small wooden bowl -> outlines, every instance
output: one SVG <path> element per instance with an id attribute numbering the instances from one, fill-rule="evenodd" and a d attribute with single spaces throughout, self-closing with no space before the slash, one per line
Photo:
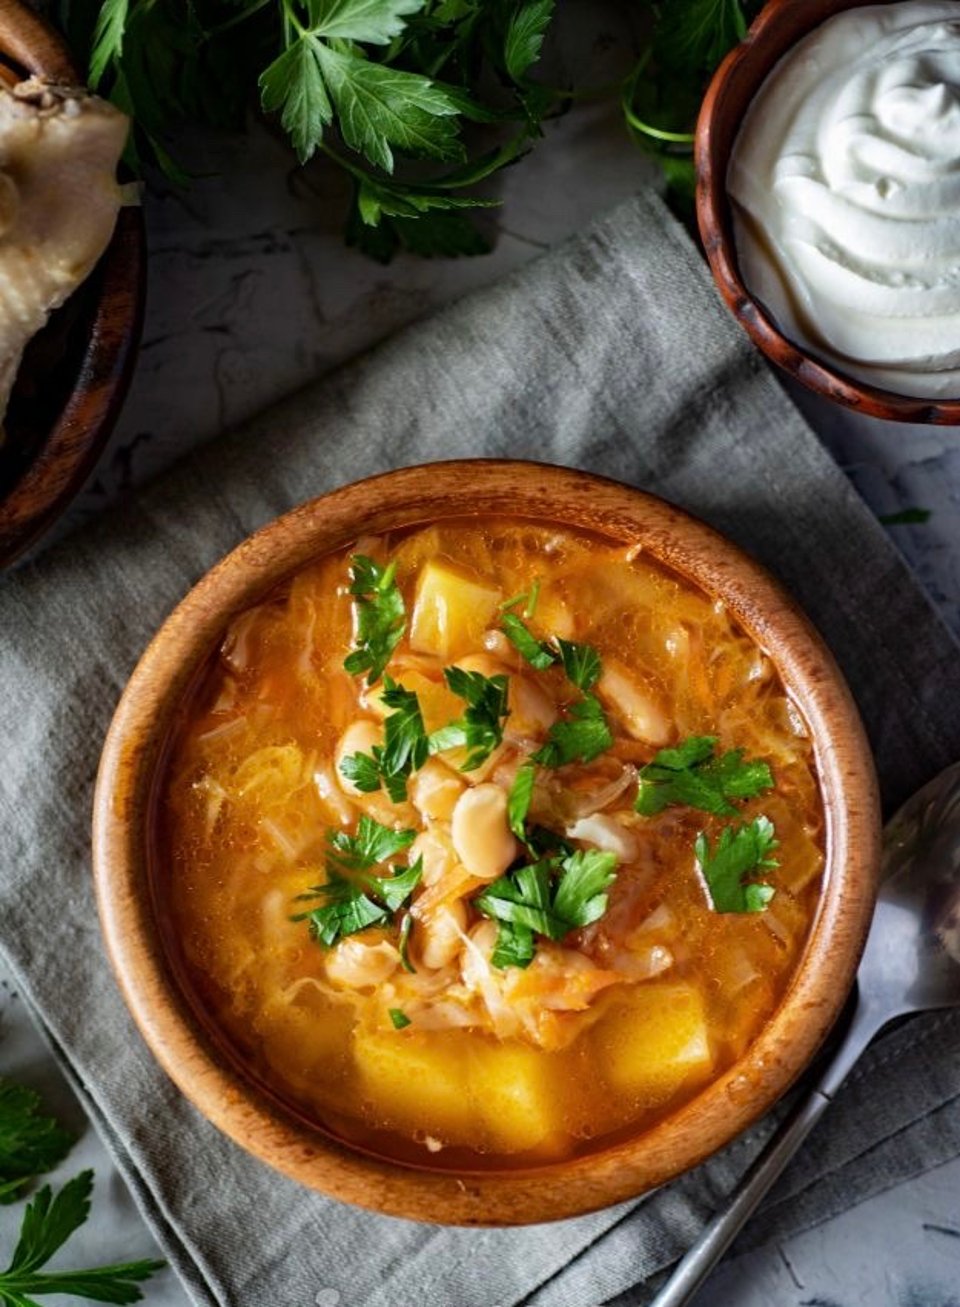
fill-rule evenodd
<path id="1" fill-rule="evenodd" d="M 120 212 L 111 242 L 91 275 L 30 342 L 22 360 L 7 416 L 5 440 L 0 448 L 0 568 L 9 565 L 48 529 L 85 482 L 111 431 L 127 389 L 141 329 L 145 286 L 145 239 L 141 210 L 127 207 Z M 33 75 L 74 86 L 82 82 L 59 36 L 17 0 L 0 0 L 0 76 L 8 85 Z"/>
<path id="2" fill-rule="evenodd" d="M 835 1022 L 851 985 L 873 906 L 879 855 L 879 809 L 872 757 L 854 704 L 831 654 L 794 602 L 762 568 L 712 529 L 673 506 L 622 484 L 560 467 L 505 461 L 466 461 L 407 468 L 345 487 L 291 511 L 246 540 L 202 579 L 168 618 L 141 659 L 120 701 L 102 755 L 94 806 L 94 876 L 107 948 L 128 1007 L 160 1064 L 199 1110 L 240 1145 L 289 1176 L 336 1198 L 394 1215 L 440 1223 L 501 1225 L 537 1222 L 579 1214 L 644 1193 L 705 1159 L 767 1111 L 805 1067 Z M 400 1164 L 353 1148 L 260 1089 L 206 1027 L 199 999 L 190 995 L 165 951 L 162 931 L 163 871 L 152 857 L 157 790 L 172 722 L 185 694 L 233 618 L 315 557 L 342 548 L 357 538 L 419 523 L 480 514 L 502 514 L 584 528 L 616 543 L 636 545 L 723 602 L 770 655 L 812 730 L 826 811 L 827 851 L 823 896 L 804 953 L 780 1007 L 743 1059 L 659 1125 L 627 1141 L 575 1159 L 523 1170 L 461 1173 Z"/>
<path id="3" fill-rule="evenodd" d="M 732 212 L 726 189 L 729 156 L 749 105 L 776 64 L 795 44 L 833 15 L 864 5 L 864 0 L 769 0 L 742 42 L 728 54 L 714 76 L 701 108 L 696 131 L 697 216 L 701 236 L 716 284 L 728 306 L 761 351 L 790 376 L 826 398 L 873 417 L 922 424 L 953 425 L 960 423 L 960 399 L 934 400 L 899 395 L 853 378 L 783 335 L 762 303 L 753 297 L 741 277 L 736 250 Z"/>

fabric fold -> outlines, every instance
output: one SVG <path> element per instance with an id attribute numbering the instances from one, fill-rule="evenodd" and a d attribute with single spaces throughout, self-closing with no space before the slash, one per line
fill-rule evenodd
<path id="1" fill-rule="evenodd" d="M 886 803 L 895 805 L 960 753 L 960 676 L 958 649 L 884 534 L 722 308 L 696 251 L 653 194 L 642 194 L 523 271 L 456 304 L 190 457 L 154 485 L 6 579 L 0 594 L 4 692 L 0 713 L 8 753 L 0 777 L 0 941 L 27 994 L 192 1296 L 203 1307 L 304 1307 L 339 1293 L 339 1307 L 592 1307 L 609 1298 L 622 1306 L 646 1301 L 645 1282 L 677 1256 L 774 1126 L 768 1118 L 704 1166 L 646 1199 L 556 1225 L 495 1231 L 424 1227 L 347 1208 L 294 1185 L 242 1152 L 204 1121 L 163 1076 L 131 1024 L 104 957 L 89 879 L 89 813 L 99 749 L 121 687 L 154 630 L 198 576 L 249 532 L 296 503 L 347 481 L 403 464 L 465 456 L 527 457 L 589 468 L 659 493 L 706 518 L 766 563 L 797 595 L 833 649 L 853 686 L 875 747 Z M 920 1018 L 879 1043 L 745 1237 L 779 1237 L 960 1151 L 960 1018 Z"/>

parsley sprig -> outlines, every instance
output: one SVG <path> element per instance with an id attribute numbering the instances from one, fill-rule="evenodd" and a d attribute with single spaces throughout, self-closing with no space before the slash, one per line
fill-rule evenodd
<path id="1" fill-rule="evenodd" d="M 371 558 L 360 554 L 352 556 L 350 594 L 355 596 L 356 646 L 344 661 L 344 667 L 352 675 L 366 674 L 366 685 L 371 686 L 379 680 L 405 630 L 405 605 L 395 579 L 396 563 L 383 567 Z"/>
<path id="2" fill-rule="evenodd" d="M 769 765 L 761 760 L 745 760 L 743 749 L 732 749 L 718 756 L 716 752 L 717 738 L 710 736 L 691 736 L 674 748 L 661 749 L 650 763 L 639 769 L 639 792 L 634 807 L 641 815 L 652 816 L 673 805 L 689 806 L 715 815 L 733 815 L 738 811 L 735 802 L 752 798 L 772 788 L 774 783 Z"/>
<path id="3" fill-rule="evenodd" d="M 384 745 L 373 745 L 370 755 L 362 752 L 341 759 L 340 773 L 362 792 L 374 792 L 383 786 L 393 802 L 400 803 L 407 798 L 407 781 L 412 772 L 422 767 L 428 756 L 429 745 L 417 694 L 408 690 L 385 674 L 381 698 L 385 706 L 395 710 L 384 719 Z"/>
<path id="4" fill-rule="evenodd" d="M 407 903 L 422 878 L 422 859 L 418 858 L 406 868 L 394 866 L 389 876 L 371 874 L 370 870 L 410 845 L 415 837 L 414 830 L 395 831 L 364 815 L 359 819 L 356 836 L 339 831 L 328 836 L 327 881 L 297 896 L 297 901 L 323 900 L 318 906 L 294 915 L 292 921 L 307 921 L 314 938 L 325 948 L 332 947 L 339 939 L 374 926 L 391 925 L 395 916 Z M 408 931 L 406 937 L 401 935 L 405 954 Z"/>
<path id="5" fill-rule="evenodd" d="M 714 910 L 719 913 L 750 913 L 762 911 L 774 896 L 775 890 L 772 885 L 756 878 L 765 871 L 775 869 L 780 863 L 771 855 L 778 846 L 772 821 L 760 815 L 748 824 L 724 826 L 713 850 L 705 833 L 701 832 L 697 837 L 695 847 L 696 860 L 706 883 Z"/>
<path id="6" fill-rule="evenodd" d="M 504 721 L 508 715 L 508 677 L 504 675 L 486 676 L 478 672 L 452 666 L 444 669 L 445 681 L 452 692 L 465 700 L 468 706 L 462 717 L 432 733 L 429 739 L 429 752 L 434 753 L 462 747 L 468 751 L 460 770 L 467 772 L 478 768 L 502 742 Z"/>
<path id="7" fill-rule="evenodd" d="M 239 128 L 254 96 L 280 121 L 301 160 L 321 150 L 352 182 L 353 198 L 346 226 L 347 240 L 384 262 L 401 247 L 426 255 L 477 254 L 490 247 L 465 211 L 499 202 L 476 193 L 476 185 L 519 159 L 542 133 L 542 123 L 590 88 L 552 89 L 532 77 L 560 8 L 551 0 L 248 0 L 91 0 L 54 0 L 53 13 L 93 85 L 134 116 L 136 129 L 129 159 L 152 158 L 179 184 L 189 180 L 168 151 L 187 121 Z M 760 8 L 759 0 L 643 0 L 650 42 L 612 94 L 620 96 L 625 122 L 637 141 L 658 156 L 674 189 L 690 194 L 692 186 L 692 130 L 703 89 L 720 59 Z M 469 123 L 487 124 L 486 134 L 468 142 Z M 403 166 L 404 159 L 419 161 L 414 174 Z"/>
<path id="8" fill-rule="evenodd" d="M 37 1307 L 33 1295 L 67 1295 L 103 1303 L 134 1304 L 144 1297 L 138 1285 L 164 1267 L 163 1261 L 143 1260 L 89 1269 L 45 1271 L 44 1267 L 89 1216 L 94 1173 L 88 1169 L 66 1183 L 55 1195 L 50 1186 L 44 1186 L 26 1207 L 18 1241 L 7 1269 L 0 1272 L 0 1302 L 8 1307 Z"/>
<path id="9" fill-rule="evenodd" d="M 68 1153 L 74 1142 L 74 1137 L 53 1118 L 41 1112 L 41 1099 L 33 1090 L 5 1079 L 0 1079 L 0 1203 L 13 1201 L 27 1182 L 36 1176 L 53 1169 Z"/>
<path id="10" fill-rule="evenodd" d="M 519 868 L 494 881 L 474 901 L 474 906 L 484 915 L 498 922 L 498 936 L 491 960 L 495 967 L 528 966 L 535 955 L 535 934 L 560 941 L 572 930 L 588 925 L 602 917 L 607 908 L 609 888 L 616 876 L 616 858 L 613 853 L 595 850 L 577 850 L 565 856 L 551 856 Z"/>

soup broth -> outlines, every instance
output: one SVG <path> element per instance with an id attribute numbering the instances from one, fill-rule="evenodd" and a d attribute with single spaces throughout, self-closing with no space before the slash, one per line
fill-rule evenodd
<path id="1" fill-rule="evenodd" d="M 563 527 L 502 519 L 454 520 L 376 538 L 315 562 L 232 624 L 176 723 L 158 811 L 168 925 L 194 990 L 243 1058 L 276 1093 L 311 1119 L 382 1154 L 444 1166 L 514 1166 L 567 1156 L 650 1126 L 687 1101 L 739 1059 L 773 1013 L 791 978 L 816 908 L 823 865 L 823 811 L 808 731 L 771 661 L 719 603 L 639 553 Z"/>

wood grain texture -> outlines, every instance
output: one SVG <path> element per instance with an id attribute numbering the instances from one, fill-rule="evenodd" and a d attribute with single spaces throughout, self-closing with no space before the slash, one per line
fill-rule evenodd
<path id="1" fill-rule="evenodd" d="M 121 698 L 103 753 L 95 797 L 93 847 L 95 884 L 107 948 L 126 1002 L 159 1063 L 202 1113 L 241 1145 L 288 1176 L 344 1201 L 412 1219 L 458 1224 L 523 1224 L 579 1214 L 644 1193 L 708 1157 L 765 1112 L 805 1068 L 839 1014 L 852 982 L 873 906 L 879 857 L 879 808 L 872 760 L 856 709 L 833 658 L 793 600 L 753 561 L 709 527 L 663 501 L 618 483 L 564 468 L 528 463 L 477 460 L 409 468 L 357 483 L 305 504 L 254 534 L 207 574 L 172 613 L 148 648 Z M 164 755 L 177 707 L 233 618 L 318 555 L 341 549 L 358 537 L 445 518 L 500 513 L 587 529 L 622 545 L 636 545 L 725 603 L 772 658 L 812 730 L 827 819 L 826 867 L 823 896 L 802 960 L 778 1011 L 742 1060 L 655 1128 L 584 1157 L 520 1171 L 454 1173 L 398 1164 L 348 1145 L 265 1090 L 218 1034 L 163 943 L 164 872 L 155 856 L 155 803 Z"/>
<path id="2" fill-rule="evenodd" d="M 84 483 L 109 435 L 127 389 L 141 329 L 145 287 L 145 239 L 141 209 L 123 208 L 110 244 L 93 272 L 27 347 L 7 415 L 7 436 L 0 450 L 0 568 L 10 564 L 48 529 Z M 61 38 L 18 0 L 0 0 L 0 77 L 9 84 L 31 74 L 71 85 L 81 82 Z"/>
<path id="3" fill-rule="evenodd" d="M 726 303 L 757 346 L 773 362 L 806 387 L 842 405 L 873 417 L 919 424 L 960 425 L 960 399 L 935 400 L 902 396 L 856 379 L 809 353 L 804 347 L 784 336 L 762 304 L 751 295 L 740 274 L 735 243 L 732 212 L 725 185 L 731 151 L 750 102 L 778 61 L 805 36 L 831 16 L 863 5 L 863 0 L 769 0 L 752 26 L 743 42 L 730 52 L 715 74 L 702 105 L 696 131 L 696 209 L 701 238 L 717 285 Z"/>

